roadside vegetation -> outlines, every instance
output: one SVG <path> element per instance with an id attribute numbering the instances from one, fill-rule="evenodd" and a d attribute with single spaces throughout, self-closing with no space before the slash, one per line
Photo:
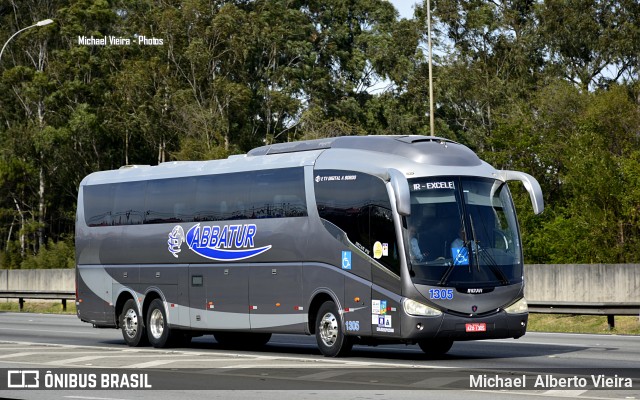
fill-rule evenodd
<path id="1" fill-rule="evenodd" d="M 65 314 L 76 314 L 76 307 L 74 301 L 67 301 L 67 308 L 65 312 L 60 301 L 52 302 L 30 301 L 27 299 L 24 304 L 22 312 L 27 313 Z M 19 312 L 19 303 L 12 301 L 8 302 L 0 302 L 0 312 Z"/>
<path id="2" fill-rule="evenodd" d="M 535 332 L 587 333 L 606 334 L 640 335 L 640 316 L 615 316 L 615 328 L 610 330 L 608 325 L 606 316 L 578 315 L 548 314 L 530 314 L 528 331 Z"/>
<path id="3" fill-rule="evenodd" d="M 54 24 L 27 30 L 8 43 L 0 64 L 0 268 L 65 268 L 73 265 L 73 239 L 77 189 L 82 178 L 91 172 L 117 168 L 126 164 L 156 164 L 167 161 L 217 159 L 244 152 L 264 144 L 344 135 L 429 134 L 427 23 L 424 1 L 416 5 L 413 18 L 400 19 L 392 4 L 384 0 L 254 0 L 163 2 L 60 0 L 31 1 L 0 3 L 0 44 L 19 30 L 47 17 L 55 20 Z M 536 177 L 542 186 L 546 206 L 543 215 L 534 217 L 523 187 L 512 185 L 523 234 L 526 263 L 640 263 L 640 109 L 640 3 L 636 0 L 565 0 L 507 1 L 433 0 L 435 135 L 464 143 L 497 168 L 524 171 Z"/>

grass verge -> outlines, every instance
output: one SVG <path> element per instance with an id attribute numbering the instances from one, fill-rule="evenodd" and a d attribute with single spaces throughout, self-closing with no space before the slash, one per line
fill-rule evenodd
<path id="1" fill-rule="evenodd" d="M 617 334 L 640 335 L 640 316 L 615 316 L 615 328 L 610 330 L 608 325 L 606 316 L 584 315 L 548 314 L 529 314 L 529 318 L 528 331 L 535 332 L 583 333 L 608 334 Z"/>
<path id="2" fill-rule="evenodd" d="M 67 310 L 63 312 L 62 301 L 50 301 L 46 302 L 38 301 L 29 301 L 27 298 L 24 303 L 23 312 L 36 313 L 59 314 L 76 314 L 76 307 L 73 300 L 67 300 Z M 4 311 L 19 312 L 19 303 L 17 302 L 0 302 L 0 311 Z"/>

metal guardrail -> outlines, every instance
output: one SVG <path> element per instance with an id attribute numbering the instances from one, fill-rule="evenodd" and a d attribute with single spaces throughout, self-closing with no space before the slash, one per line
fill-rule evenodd
<path id="1" fill-rule="evenodd" d="M 640 303 L 626 302 L 601 302 L 585 303 L 569 302 L 529 301 L 528 299 L 529 311 L 531 313 L 562 314 L 585 315 L 606 315 L 610 330 L 615 327 L 615 315 L 627 315 L 640 316 Z"/>
<path id="2" fill-rule="evenodd" d="M 55 300 L 58 299 L 62 301 L 63 311 L 66 311 L 67 300 L 75 300 L 75 292 L 71 291 L 0 291 L 0 298 L 18 298 L 19 302 L 19 310 L 23 311 L 25 299 L 51 299 Z"/>

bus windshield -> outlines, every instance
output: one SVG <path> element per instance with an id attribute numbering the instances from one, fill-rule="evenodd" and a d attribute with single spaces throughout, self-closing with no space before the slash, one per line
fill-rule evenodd
<path id="1" fill-rule="evenodd" d="M 522 259 L 521 246 L 513 203 L 507 185 L 502 181 L 483 178 L 465 177 L 433 177 L 409 179 L 411 198 L 411 213 L 407 220 L 405 238 L 410 272 L 414 283 L 441 286 L 472 287 L 491 287 L 522 282 Z"/>

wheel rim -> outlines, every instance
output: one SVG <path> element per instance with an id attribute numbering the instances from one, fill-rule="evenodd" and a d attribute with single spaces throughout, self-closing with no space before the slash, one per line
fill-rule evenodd
<path id="1" fill-rule="evenodd" d="M 124 317 L 124 330 L 128 337 L 133 338 L 137 335 L 138 329 L 138 315 L 134 309 L 128 309 Z"/>
<path id="2" fill-rule="evenodd" d="M 152 335 L 155 339 L 159 339 L 162 335 L 164 330 L 164 318 L 162 312 L 158 309 L 154 309 L 151 314 L 149 322 L 149 328 Z"/>
<path id="3" fill-rule="evenodd" d="M 319 331 L 321 340 L 326 346 L 330 347 L 334 345 L 337 339 L 339 330 L 338 325 L 337 318 L 331 312 L 327 312 L 322 318 L 320 322 Z"/>

